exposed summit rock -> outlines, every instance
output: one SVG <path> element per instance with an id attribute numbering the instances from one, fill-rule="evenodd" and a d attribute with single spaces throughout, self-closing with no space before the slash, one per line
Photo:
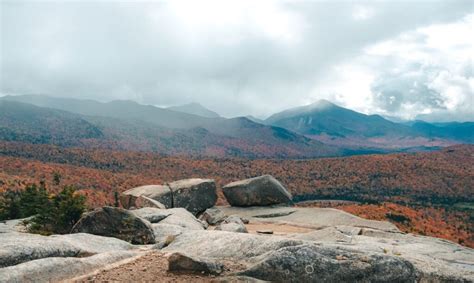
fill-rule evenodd
<path id="1" fill-rule="evenodd" d="M 262 256 L 262 260 L 247 270 L 239 274 L 275 282 L 416 282 L 417 277 L 414 266 L 409 262 L 401 258 L 391 256 L 376 254 L 366 254 L 343 249 L 326 248 L 311 244 L 305 244 L 296 246 L 285 247 Z"/>
<path id="2" fill-rule="evenodd" d="M 287 204 L 291 203 L 292 196 L 280 182 L 270 175 L 265 175 L 259 177 L 233 182 L 223 187 L 223 192 L 228 202 L 233 206 L 265 206 L 277 204 Z"/>
<path id="3" fill-rule="evenodd" d="M 112 207 L 104 207 L 85 214 L 73 228 L 71 233 L 87 233 L 104 236 L 117 238 L 135 244 L 150 244 L 155 243 L 155 239 L 153 229 L 148 221 L 139 217 L 128 211 L 120 208 Z"/>

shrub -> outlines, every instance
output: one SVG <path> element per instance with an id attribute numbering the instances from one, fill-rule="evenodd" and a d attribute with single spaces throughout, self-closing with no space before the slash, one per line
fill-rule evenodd
<path id="1" fill-rule="evenodd" d="M 58 195 L 48 195 L 47 191 L 44 185 L 37 186 L 35 185 L 29 185 L 22 191 L 15 191 L 9 190 L 0 195 L 0 220 L 23 218 L 33 216 L 31 219 L 26 220 L 30 232 L 44 234 L 61 234 L 68 233 L 76 222 L 79 220 L 86 208 L 85 203 L 86 199 L 83 195 L 77 194 L 72 186 L 66 186 Z"/>

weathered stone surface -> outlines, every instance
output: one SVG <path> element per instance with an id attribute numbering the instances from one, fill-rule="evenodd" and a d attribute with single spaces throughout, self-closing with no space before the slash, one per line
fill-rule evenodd
<path id="1" fill-rule="evenodd" d="M 278 249 L 282 247 L 297 245 L 302 244 L 304 241 L 274 236 L 270 237 L 245 233 L 235 233 L 223 231 L 215 231 L 206 230 L 202 231 L 186 231 L 176 237 L 176 239 L 163 251 L 170 252 L 177 252 L 184 253 L 190 256 L 197 257 L 201 257 L 218 260 L 223 259 L 251 261 L 253 257 L 263 254 L 269 251 Z"/>
<path id="2" fill-rule="evenodd" d="M 122 250 L 129 250 L 135 248 L 127 242 L 117 239 L 87 234 L 77 234 L 63 235 L 43 236 L 34 234 L 20 233 L 3 233 L 0 237 L 0 267 L 5 267 L 37 259 L 52 257 L 73 257 L 85 254 L 91 254 Z"/>
<path id="3" fill-rule="evenodd" d="M 225 276 L 223 277 L 219 277 L 211 280 L 210 282 L 215 283 L 261 283 L 270 282 L 268 281 L 260 280 L 258 279 L 246 276 Z"/>
<path id="4" fill-rule="evenodd" d="M 231 222 L 229 223 L 222 223 L 218 225 L 215 229 L 216 230 L 226 231 L 230 232 L 241 233 L 248 233 L 247 229 L 246 228 L 243 224 L 241 225 L 237 223 Z"/>
<path id="5" fill-rule="evenodd" d="M 191 230 L 203 230 L 204 228 L 203 224 L 191 213 L 185 209 L 183 208 L 175 208 L 171 209 L 166 210 L 171 213 L 170 215 L 161 221 L 160 220 L 160 224 L 168 224 L 180 226 L 186 229 Z"/>
<path id="6" fill-rule="evenodd" d="M 132 210 L 129 211 L 138 217 L 145 219 L 151 223 L 157 223 L 161 221 L 169 216 L 173 213 L 172 210 L 163 209 L 148 207 Z"/>
<path id="7" fill-rule="evenodd" d="M 133 188 L 124 192 L 120 196 L 120 201 L 123 207 L 127 209 L 134 207 L 140 207 L 139 205 L 137 206 L 136 202 L 139 197 L 142 196 L 155 200 L 162 204 L 167 208 L 173 208 L 173 197 L 169 186 L 163 185 L 148 185 L 144 186 Z"/>
<path id="8" fill-rule="evenodd" d="M 0 267 L 5 267 L 36 259 L 48 257 L 76 257 L 81 251 L 81 249 L 70 244 L 61 241 L 55 242 L 52 238 L 28 234 L 18 233 L 6 233 L 1 235 L 0 252 Z"/>
<path id="9" fill-rule="evenodd" d="M 128 250 L 137 249 L 138 247 L 133 245 L 128 242 L 115 238 L 96 235 L 84 233 L 74 233 L 76 234 L 58 235 L 53 235 L 49 236 L 54 243 L 61 242 L 68 243 L 81 250 L 80 254 L 92 254 L 108 252 L 123 250 Z"/>
<path id="10" fill-rule="evenodd" d="M 346 218 L 345 213 L 340 217 L 331 210 L 314 209 L 314 213 L 302 214 L 310 210 L 305 209 L 284 217 L 303 216 L 292 225 L 301 225 L 302 227 L 315 226 L 320 227 L 324 224 L 338 223 L 342 225 L 331 226 L 305 234 L 298 234 L 295 239 L 287 236 L 267 235 L 259 235 L 240 233 L 231 233 L 223 231 L 185 231 L 181 234 L 164 250 L 170 252 L 182 252 L 194 256 L 216 259 L 228 259 L 248 263 L 255 263 L 259 257 L 269 251 L 277 250 L 283 247 L 295 246 L 308 243 L 336 251 L 341 249 L 364 255 L 372 255 L 389 256 L 410 262 L 419 274 L 421 279 L 427 282 L 442 282 L 446 281 L 459 282 L 474 282 L 474 250 L 453 243 L 445 240 L 428 237 L 417 236 L 395 232 L 382 222 L 378 224 L 374 222 L 364 223 L 356 219 Z M 355 227 L 348 225 L 350 221 L 359 226 L 366 224 L 386 230 Z M 335 215 L 336 220 L 330 220 L 324 221 L 317 216 L 320 211 L 326 218 Z"/>
<path id="11" fill-rule="evenodd" d="M 35 260 L 4 268 L 0 268 L 0 282 L 56 282 L 72 278 L 82 274 L 86 274 L 115 262 L 129 258 L 137 255 L 138 253 L 134 251 L 117 251 L 98 254 L 89 257 L 79 258 L 67 257 L 69 258 L 51 257 Z"/>
<path id="12" fill-rule="evenodd" d="M 186 231 L 190 231 L 187 229 L 181 226 L 169 224 L 165 224 L 159 223 L 157 224 L 152 224 L 153 230 L 154 230 L 155 240 L 157 242 L 161 242 L 165 239 L 170 236 L 177 236 L 181 234 Z"/>
<path id="13" fill-rule="evenodd" d="M 168 270 L 174 272 L 193 272 L 218 275 L 223 272 L 223 268 L 224 268 L 223 264 L 218 263 L 207 260 L 194 257 L 191 257 L 181 253 L 173 253 L 168 257 L 168 261 L 169 265 Z"/>
<path id="14" fill-rule="evenodd" d="M 149 207 L 153 208 L 166 209 L 166 206 L 158 201 L 150 198 L 146 196 L 142 195 L 135 199 L 134 206 L 136 209 Z"/>
<path id="15" fill-rule="evenodd" d="M 320 242 L 339 242 L 350 243 L 352 240 L 352 235 L 348 235 L 340 231 L 335 227 L 329 227 L 322 229 L 318 230 L 307 233 L 299 234 L 295 234 L 294 237 L 295 238 L 303 240 L 313 241 Z"/>
<path id="16" fill-rule="evenodd" d="M 29 218 L 24 218 L 26 219 L 20 219 L 8 220 L 0 221 L 0 235 L 1 233 L 20 232 L 25 232 L 27 231 L 27 227 L 24 225 L 24 221 L 28 219 Z"/>
<path id="17" fill-rule="evenodd" d="M 246 217 L 250 219 L 254 222 L 259 222 L 285 224 L 298 225 L 311 228 L 319 229 L 334 226 L 348 226 L 356 228 L 369 228 L 389 232 L 401 232 L 394 224 L 383 221 L 377 221 L 364 219 L 337 209 L 329 208 L 316 208 L 294 207 L 260 207 L 262 206 L 245 207 L 219 206 L 219 209 L 223 211 L 226 215 L 237 215 L 242 218 Z M 260 215 L 271 215 L 271 214 L 279 216 L 261 218 Z"/>
<path id="18" fill-rule="evenodd" d="M 219 230 L 231 232 L 244 233 L 248 233 L 248 232 L 244 224 L 240 218 L 240 217 L 233 215 L 232 215 L 223 220 L 220 224 L 219 223 L 215 229 L 215 230 Z"/>
<path id="19" fill-rule="evenodd" d="M 441 282 L 445 281 L 452 282 L 474 282 L 474 249 L 467 248 L 446 240 L 437 238 L 398 233 L 392 233 L 364 228 L 362 233 L 366 235 L 357 235 L 353 236 L 350 248 L 365 252 L 381 253 L 400 257 L 409 261 L 413 264 L 422 275 L 422 277 L 430 282 Z"/>
<path id="20" fill-rule="evenodd" d="M 222 189 L 225 196 L 230 205 L 235 206 L 264 206 L 276 204 L 287 204 L 291 203 L 292 196 L 291 195 L 282 184 L 273 177 L 269 175 L 265 175 L 259 177 L 233 182 L 223 187 Z"/>
<path id="21" fill-rule="evenodd" d="M 152 226 L 156 240 L 161 241 L 168 236 L 175 236 L 180 234 L 185 231 L 194 230 L 205 230 L 203 223 L 197 219 L 190 212 L 183 208 L 176 208 L 163 210 L 154 208 L 143 208 L 141 209 L 130 211 L 138 216 L 139 216 L 152 221 L 150 221 L 153 222 Z M 153 221 L 158 219 L 162 219 L 158 221 Z"/>
<path id="22" fill-rule="evenodd" d="M 199 219 L 206 222 L 211 225 L 215 225 L 224 220 L 226 216 L 221 210 L 215 207 L 212 207 L 207 209 L 200 215 Z"/>
<path id="23" fill-rule="evenodd" d="M 72 233 L 89 233 L 91 234 L 117 238 L 135 244 L 151 244 L 155 242 L 153 230 L 150 223 L 144 219 L 136 216 L 132 213 L 124 209 L 113 207 L 104 207 L 85 214 L 76 224 L 72 229 Z"/>
<path id="24" fill-rule="evenodd" d="M 355 252 L 342 249 L 326 248 L 310 244 L 298 245 L 300 246 L 285 247 L 262 256 L 262 260 L 247 270 L 238 274 L 265 280 L 283 282 L 417 282 L 417 275 L 414 266 L 409 262 L 403 259 L 392 256 Z"/>
<path id="25" fill-rule="evenodd" d="M 173 195 L 173 208 L 181 207 L 186 209 L 195 215 L 204 211 L 208 208 L 213 207 L 217 201 L 216 186 L 214 180 L 208 179 L 202 179 L 195 178 L 191 179 L 188 179 L 176 181 L 169 184 L 171 190 Z"/>

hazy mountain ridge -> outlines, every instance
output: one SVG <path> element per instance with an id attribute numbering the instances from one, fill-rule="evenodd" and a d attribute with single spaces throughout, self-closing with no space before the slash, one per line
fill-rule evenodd
<path id="1" fill-rule="evenodd" d="M 300 158 L 341 155 L 338 149 L 304 137 L 284 129 L 255 123 L 245 118 L 226 119 L 222 118 L 203 118 L 193 115 L 166 110 L 122 101 L 102 104 L 88 101 L 78 103 L 78 112 L 97 114 L 93 116 L 77 114 L 66 111 L 36 106 L 25 103 L 10 101 L 5 98 L 2 103 L 9 110 L 0 112 L 0 120 L 4 122 L 2 140 L 50 144 L 65 146 L 78 146 L 107 149 L 145 151 L 151 151 L 165 154 L 220 157 L 231 156 L 254 158 L 266 158 L 270 157 L 289 158 Z M 79 129 L 82 124 L 88 125 L 96 134 L 84 135 Z M 188 118 L 194 122 L 193 128 L 189 125 L 185 128 L 181 127 Z M 54 138 L 44 138 L 43 133 L 48 134 L 54 132 Z M 178 125 L 178 128 L 165 127 L 167 122 L 172 125 Z M 104 112 L 98 113 L 100 109 L 97 105 L 104 105 Z M 60 102 L 51 106 L 61 107 Z M 88 104 L 96 108 L 86 109 Z M 22 117 L 25 122 L 20 119 L 14 117 Z M 40 117 L 34 113 L 41 113 Z M 154 121 L 158 117 L 163 118 Z"/>
<path id="2" fill-rule="evenodd" d="M 51 97 L 39 95 L 5 96 L 0 101 L 14 101 L 16 106 L 1 115 L 12 115 L 17 106 L 19 113 L 14 114 L 24 118 L 31 117 L 26 109 L 30 109 L 32 113 L 41 113 L 44 117 L 36 122 L 32 119 L 22 126 L 31 125 L 20 131 L 14 121 L 22 120 L 3 117 L 9 121 L 2 128 L 2 139 L 38 143 L 50 143 L 69 146 L 81 146 L 111 149 L 149 151 L 167 154 L 210 156 L 221 156 L 297 158 L 304 158 L 390 152 L 397 151 L 416 151 L 434 149 L 459 143 L 472 143 L 474 139 L 472 130 L 474 123 L 466 123 L 432 124 L 416 121 L 410 124 L 402 124 L 389 121 L 378 115 L 367 115 L 343 108 L 324 100 L 306 106 L 294 108 L 275 114 L 260 123 L 250 117 L 240 117 L 228 119 L 220 117 L 211 118 L 147 105 L 142 105 L 132 101 L 115 101 L 104 103 L 91 100 L 83 100 Z M 85 127 L 85 122 L 95 135 L 81 135 L 65 132 L 66 129 Z M 42 137 L 49 131 L 55 132 L 56 138 Z M 58 128 L 65 131 L 58 132 L 49 124 L 62 123 Z M 41 124 L 39 128 L 44 129 L 39 132 L 34 129 L 35 123 Z M 63 115 L 66 119 L 59 119 L 57 115 Z M 49 112 L 52 116 L 47 118 Z"/>
<path id="3" fill-rule="evenodd" d="M 289 109 L 275 114 L 266 119 L 265 123 L 285 128 L 326 143 L 342 146 L 353 146 L 389 148 L 397 148 L 445 146 L 457 143 L 472 143 L 474 139 L 473 135 L 474 123 L 464 123 L 432 124 L 420 121 L 415 121 L 411 123 L 397 123 L 388 120 L 379 115 L 368 115 L 356 112 L 336 105 L 326 100 L 322 100 L 310 105 Z"/>
<path id="4" fill-rule="evenodd" d="M 189 104 L 167 107 L 166 109 L 174 111 L 186 113 L 208 118 L 218 118 L 221 116 L 215 112 L 208 109 L 198 103 L 189 103 Z"/>
<path id="5" fill-rule="evenodd" d="M 79 115 L 75 115 L 71 113 L 59 110 L 43 108 L 37 107 L 29 104 L 0 100 L 0 139 L 8 141 L 18 141 L 34 143 L 50 143 L 60 145 L 80 145 L 80 141 L 86 139 L 94 139 L 103 138 L 104 135 L 100 128 L 84 119 Z"/>
<path id="6" fill-rule="evenodd" d="M 265 120 L 266 123 L 294 130 L 296 132 L 307 135 L 327 134 L 337 136 L 355 135 L 358 136 L 371 137 L 385 135 L 392 135 L 396 133 L 400 133 L 406 135 L 415 134 L 410 127 L 392 122 L 385 119 L 378 115 L 367 115 L 344 108 L 331 103 L 325 99 L 309 105 L 290 109 L 273 115 Z"/>

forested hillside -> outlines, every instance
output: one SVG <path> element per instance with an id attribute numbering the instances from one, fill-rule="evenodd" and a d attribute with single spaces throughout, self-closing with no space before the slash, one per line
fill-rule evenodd
<path id="1" fill-rule="evenodd" d="M 50 190 L 57 193 L 64 185 L 74 185 L 82 193 L 88 196 L 89 206 L 94 207 L 106 204 L 113 204 L 115 192 L 121 192 L 136 186 L 148 184 L 157 184 L 190 177 L 203 177 L 215 179 L 219 188 L 231 181 L 266 174 L 271 174 L 280 180 L 292 193 L 295 201 L 329 199 L 348 200 L 370 205 L 359 211 L 380 217 L 380 205 L 385 208 L 384 203 L 395 203 L 403 208 L 419 210 L 428 207 L 433 208 L 437 213 L 418 212 L 426 216 L 410 221 L 411 230 L 441 237 L 446 229 L 435 229 L 431 231 L 428 227 L 442 227 L 435 223 L 442 221 L 451 229 L 460 229 L 465 232 L 458 233 L 465 243 L 472 243 L 473 230 L 472 211 L 474 180 L 474 146 L 454 146 L 436 152 L 407 154 L 374 155 L 306 160 L 292 160 L 198 159 L 165 156 L 151 153 L 95 150 L 86 150 L 79 148 L 65 148 L 48 145 L 37 145 L 9 142 L 1 142 L 0 147 L 0 189 L 21 189 L 30 183 L 36 183 L 43 180 Z M 219 204 L 225 203 L 220 192 Z M 357 205 L 350 211 L 358 211 Z"/>

